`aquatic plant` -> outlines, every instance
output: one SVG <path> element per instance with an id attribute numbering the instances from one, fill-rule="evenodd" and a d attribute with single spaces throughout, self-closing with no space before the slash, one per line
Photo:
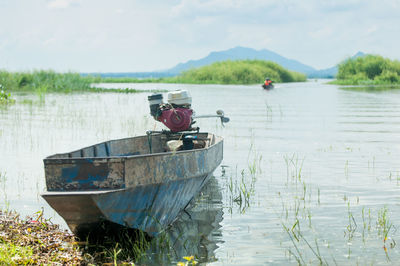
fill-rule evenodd
<path id="1" fill-rule="evenodd" d="M 239 178 L 237 173 L 238 169 L 236 167 L 236 172 L 235 176 L 229 175 L 226 180 L 226 185 L 229 197 L 229 204 L 228 208 L 230 213 L 232 213 L 235 204 L 238 208 L 239 213 L 244 214 L 249 207 L 250 207 L 251 199 L 255 192 L 255 185 L 256 179 L 254 175 L 250 173 L 250 181 L 245 169 L 241 169 L 240 176 Z"/>
<path id="2" fill-rule="evenodd" d="M 191 256 L 185 256 L 182 258 L 186 261 L 184 262 L 179 262 L 178 261 L 177 266 L 181 266 L 196 265 L 198 263 L 193 255 Z"/>
<path id="3" fill-rule="evenodd" d="M 385 243 L 388 238 L 388 235 L 393 226 L 394 225 L 390 222 L 389 217 L 388 210 L 386 206 L 383 207 L 383 208 L 378 211 L 377 227 L 379 235 L 383 237 Z"/>
<path id="4" fill-rule="evenodd" d="M 289 182 L 289 177 L 292 182 L 294 181 L 297 185 L 297 182 L 301 182 L 302 176 L 302 171 L 305 158 L 299 159 L 298 155 L 294 152 L 291 156 L 285 155 L 284 154 L 285 165 L 286 163 L 287 181 L 287 185 Z"/>
<path id="5" fill-rule="evenodd" d="M 228 60 L 226 61 L 213 63 L 213 64 L 189 70 L 182 73 L 178 77 L 167 78 L 167 80 L 179 83 L 210 84 L 258 84 L 263 82 L 266 76 L 270 77 L 275 82 L 293 82 L 306 81 L 306 75 L 299 73 L 290 71 L 275 63 L 270 61 L 256 60 L 240 60 L 234 61 Z"/>
<path id="6" fill-rule="evenodd" d="M 93 87 L 90 85 L 95 82 L 102 82 L 102 79 L 89 76 L 84 77 L 77 73 L 70 72 L 66 73 L 60 73 L 50 70 L 42 70 L 38 71 L 36 70 L 31 72 L 14 72 L 0 71 L 0 84 L 8 89 L 8 91 L 28 91 L 36 93 L 42 99 L 47 92 L 71 93 L 72 92 L 107 92 L 130 93 L 144 92 L 141 90 L 137 90 L 129 88 L 121 89 L 112 88 L 112 89 Z"/>
<path id="7" fill-rule="evenodd" d="M 391 84 L 400 84 L 400 61 L 395 60 L 391 60 L 378 55 L 367 55 L 362 57 L 350 58 L 339 64 L 338 69 L 337 80 L 333 82 L 334 84 L 347 85 L 356 85 Z"/>
<path id="8" fill-rule="evenodd" d="M 5 87 L 0 83 L 0 104 L 7 104 L 14 103 L 15 101 L 15 100 L 11 98 L 11 94 L 8 92 L 7 92 Z"/>

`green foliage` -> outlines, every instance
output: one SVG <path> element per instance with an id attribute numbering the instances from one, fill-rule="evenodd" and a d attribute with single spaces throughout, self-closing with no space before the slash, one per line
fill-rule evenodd
<path id="1" fill-rule="evenodd" d="M 189 70 L 184 72 L 179 76 L 168 79 L 175 82 L 180 83 L 209 84 L 253 84 L 262 83 L 267 76 L 275 82 L 291 82 L 304 81 L 306 80 L 306 76 L 300 73 L 289 71 L 277 64 L 269 61 L 255 60 L 244 60 L 232 61 L 228 60 L 228 61 L 219 62 L 209 65 Z"/>
<path id="2" fill-rule="evenodd" d="M 13 73 L 5 71 L 0 71 L 0 84 L 2 84 L 10 91 L 32 91 L 40 94 L 48 92 L 62 92 L 83 91 L 90 90 L 91 80 L 86 78 L 81 77 L 80 73 L 57 73 L 53 71 L 49 71 L 39 70 L 41 71 L 25 72 L 17 72 Z"/>
<path id="3" fill-rule="evenodd" d="M 366 55 L 366 56 L 348 59 L 339 65 L 337 79 L 334 83 L 344 85 L 362 85 L 383 84 L 387 84 L 400 83 L 400 62 L 396 60 L 393 61 L 389 59 L 384 58 L 378 55 Z"/>
<path id="4" fill-rule="evenodd" d="M 7 243 L 4 241 L 0 239 L 0 264 L 3 265 L 17 265 L 17 264 L 21 265 L 32 264 L 31 255 L 32 257 L 33 253 L 32 248 L 15 245 L 12 243 Z"/>
<path id="5" fill-rule="evenodd" d="M 0 104 L 7 104 L 14 103 L 15 101 L 15 100 L 11 98 L 11 94 L 4 89 L 6 89 L 0 82 Z"/>

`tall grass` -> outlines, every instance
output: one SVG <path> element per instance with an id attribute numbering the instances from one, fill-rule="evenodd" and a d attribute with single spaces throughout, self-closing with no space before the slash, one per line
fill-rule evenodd
<path id="1" fill-rule="evenodd" d="M 39 70 L 41 71 L 25 72 L 14 72 L 0 71 L 0 83 L 11 92 L 16 91 L 30 91 L 39 93 L 48 92 L 63 92 L 82 91 L 86 91 L 91 89 L 90 85 L 91 83 L 90 79 L 84 78 L 78 73 L 57 73 L 53 71 L 49 71 Z"/>
<path id="2" fill-rule="evenodd" d="M 275 82 L 291 82 L 306 81 L 306 76 L 300 73 L 290 71 L 275 63 L 269 61 L 257 60 L 242 60 L 232 61 L 229 60 L 221 62 L 217 62 L 210 65 L 192 69 L 184 72 L 179 76 L 167 79 L 180 83 L 214 84 L 253 84 L 262 83 L 267 76 Z"/>
<path id="3" fill-rule="evenodd" d="M 183 72 L 179 75 L 174 77 L 152 78 L 141 79 L 125 77 L 111 77 L 103 78 L 99 76 L 87 76 L 93 83 L 142 83 L 146 82 L 151 83 L 174 83 L 197 84 L 258 84 L 263 82 L 267 76 L 276 82 L 301 82 L 306 81 L 306 75 L 296 72 L 290 71 L 275 63 L 270 61 L 258 60 L 240 60 L 234 61 L 228 60 L 226 61 L 218 62 L 198 68 L 193 68 Z"/>
<path id="4" fill-rule="evenodd" d="M 378 55 L 367 55 L 360 57 L 354 58 L 350 58 L 339 64 L 337 78 L 338 79 L 332 83 L 343 85 L 369 85 L 392 84 L 396 84 L 400 83 L 400 61 L 395 60 L 391 60 Z"/>
<path id="5" fill-rule="evenodd" d="M 36 93 L 39 97 L 40 100 L 43 100 L 46 93 L 51 92 L 63 93 L 80 92 L 115 92 L 130 93 L 143 92 L 146 90 L 138 90 L 130 88 L 123 89 L 111 88 L 106 88 L 92 87 L 91 84 L 103 82 L 103 78 L 95 76 L 82 76 L 78 73 L 74 73 L 70 72 L 66 73 L 58 73 L 51 70 L 44 70 L 29 72 L 9 72 L 0 70 L 0 88 L 7 88 L 8 93 L 1 91 L 0 100 L 6 99 L 10 99 L 10 92 L 24 92 L 24 91 Z"/>

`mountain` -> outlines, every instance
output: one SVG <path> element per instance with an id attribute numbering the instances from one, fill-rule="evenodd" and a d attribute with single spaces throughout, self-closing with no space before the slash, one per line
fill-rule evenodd
<path id="1" fill-rule="evenodd" d="M 110 73 L 80 73 L 83 75 L 99 75 L 103 77 L 124 77 L 147 78 L 152 78 L 169 77 L 178 75 L 183 71 L 211 64 L 218 61 L 235 60 L 256 59 L 261 60 L 272 61 L 289 70 L 306 74 L 308 78 L 334 78 L 339 70 L 337 65 L 327 69 L 317 70 L 312 67 L 295 60 L 286 58 L 276 53 L 266 49 L 260 50 L 238 46 L 237 47 L 222 51 L 212 52 L 205 57 L 197 60 L 190 60 L 184 63 L 180 63 L 169 69 L 161 71 L 149 72 L 132 72 Z M 358 52 L 350 58 L 355 58 L 367 55 L 362 52 Z"/>
<path id="2" fill-rule="evenodd" d="M 308 74 L 307 75 L 308 78 L 333 78 L 337 75 L 338 71 L 338 65 L 335 66 L 330 68 L 315 71 Z M 362 57 L 368 54 L 366 54 L 360 51 L 351 57 L 349 58 L 353 59 L 358 57 Z"/>
<path id="3" fill-rule="evenodd" d="M 257 50 L 250 48 L 242 47 L 238 46 L 224 51 L 212 52 L 207 56 L 201 59 L 195 60 L 190 60 L 185 63 L 181 63 L 170 69 L 165 71 L 172 74 L 178 74 L 191 68 L 195 68 L 200 67 L 214 63 L 214 62 L 230 60 L 237 60 L 254 59 L 261 60 L 272 61 L 290 70 L 307 74 L 312 73 L 316 71 L 316 69 L 301 63 L 295 60 L 289 59 L 282 56 L 276 53 L 266 49 L 261 50 Z"/>

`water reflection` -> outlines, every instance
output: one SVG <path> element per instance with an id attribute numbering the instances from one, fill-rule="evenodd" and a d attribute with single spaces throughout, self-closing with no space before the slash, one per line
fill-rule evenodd
<path id="1" fill-rule="evenodd" d="M 192 201 L 186 210 L 182 212 L 178 218 L 168 229 L 166 233 L 170 241 L 175 261 L 181 261 L 184 256 L 194 255 L 198 260 L 198 262 L 212 262 L 216 260 L 215 253 L 219 243 L 222 243 L 222 233 L 220 224 L 223 219 L 222 198 L 222 192 L 216 179 L 213 175 L 196 199 Z M 162 257 L 159 263 L 162 265 L 167 257 Z M 154 255 L 160 252 L 153 250 Z"/>
<path id="2" fill-rule="evenodd" d="M 400 88 L 400 86 L 398 85 L 369 85 L 363 86 L 365 85 L 362 85 L 358 86 L 347 86 L 339 87 L 340 89 L 345 90 L 351 91 L 368 92 L 378 92 L 382 91 L 399 90 Z"/>
<path id="3" fill-rule="evenodd" d="M 152 238 L 139 230 L 131 229 L 106 221 L 93 225 L 86 231 L 81 233 L 78 237 L 82 244 L 82 248 L 94 259 L 93 263 L 107 261 L 110 255 L 114 250 L 118 252 L 118 261 L 133 262 L 138 264 L 151 265 L 165 265 L 166 263 L 175 264 L 184 259 L 182 257 L 193 256 L 197 262 L 211 262 L 216 261 L 215 252 L 219 243 L 222 243 L 220 224 L 223 218 L 222 203 L 222 195 L 216 178 L 213 176 L 205 186 L 201 193 L 199 194 L 167 229 L 156 237 Z"/>

